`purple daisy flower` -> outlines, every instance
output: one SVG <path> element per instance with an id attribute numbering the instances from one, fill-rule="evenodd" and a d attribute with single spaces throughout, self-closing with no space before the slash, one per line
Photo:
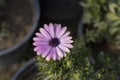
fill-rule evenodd
<path id="1" fill-rule="evenodd" d="M 56 60 L 60 60 L 61 58 L 66 56 L 66 52 L 70 53 L 68 52 L 70 52 L 69 48 L 73 48 L 72 44 L 70 44 L 74 42 L 73 41 L 72 39 L 71 41 L 72 37 L 68 35 L 71 33 L 67 31 L 66 33 L 66 31 L 67 27 L 65 27 L 61 28 L 61 24 L 54 24 L 50 23 L 49 25 L 45 24 L 44 23 L 44 28 L 40 28 L 39 31 L 41 32 L 36 33 L 36 37 L 33 38 L 34 43 L 32 44 L 35 46 L 34 51 L 38 54 L 36 55 L 40 55 L 48 61 L 51 59 Z"/>

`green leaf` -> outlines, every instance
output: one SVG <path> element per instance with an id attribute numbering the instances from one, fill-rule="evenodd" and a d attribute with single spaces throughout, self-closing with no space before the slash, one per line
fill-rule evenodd
<path id="1" fill-rule="evenodd" d="M 111 36 L 112 35 L 113 35 L 119 32 L 120 32 L 120 28 L 111 28 L 109 31 Z"/>
<path id="2" fill-rule="evenodd" d="M 109 10 L 113 13 L 115 13 L 115 8 L 117 8 L 117 4 L 113 3 L 110 3 L 109 6 Z"/>
<path id="3" fill-rule="evenodd" d="M 109 25 L 113 26 L 116 26 L 117 28 L 120 24 L 120 20 L 116 20 L 118 21 L 110 22 L 111 24 Z"/>
<path id="4" fill-rule="evenodd" d="M 120 20 L 119 16 L 117 16 L 117 15 L 113 13 L 109 13 L 106 15 L 107 19 L 108 20 L 112 21 L 116 20 Z"/>
<path id="5" fill-rule="evenodd" d="M 91 23 L 92 15 L 89 13 L 85 13 L 83 21 L 83 23 Z"/>

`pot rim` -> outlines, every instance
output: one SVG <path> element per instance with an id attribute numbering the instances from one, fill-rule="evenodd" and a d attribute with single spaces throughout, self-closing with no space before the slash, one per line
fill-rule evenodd
<path id="1" fill-rule="evenodd" d="M 5 54 L 11 53 L 15 50 L 20 47 L 24 44 L 30 39 L 31 35 L 33 35 L 34 32 L 38 24 L 39 19 L 40 15 L 40 5 L 38 0 L 32 0 L 33 12 L 34 12 L 33 17 L 34 15 L 32 26 L 31 24 L 31 29 L 30 30 L 24 38 L 18 43 L 7 49 L 0 51 L 0 56 L 7 55 Z"/>
<path id="2" fill-rule="evenodd" d="M 37 68 L 35 65 L 36 59 L 34 58 L 32 59 L 31 59 L 26 63 L 21 66 L 23 67 L 19 67 L 21 68 L 17 70 L 17 71 L 13 76 L 11 80 L 16 80 L 22 75 L 23 76 L 26 74 L 25 71 L 28 70 L 29 67 L 32 67 L 33 69 Z M 24 72 L 24 75 L 23 74 Z"/>

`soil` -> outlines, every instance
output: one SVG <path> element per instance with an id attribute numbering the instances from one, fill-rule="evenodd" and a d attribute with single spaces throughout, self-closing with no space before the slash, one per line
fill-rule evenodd
<path id="1" fill-rule="evenodd" d="M 29 1 L 27 0 L 5 0 L 5 2 L 4 6 L 0 6 L 0 51 L 7 49 L 13 46 L 21 41 L 29 31 L 31 27 L 33 20 L 33 8 Z"/>
<path id="2" fill-rule="evenodd" d="M 11 80 L 11 79 L 16 72 L 20 67 L 20 66 L 24 64 L 22 63 L 18 64 L 14 64 L 8 68 L 6 68 L 0 67 L 0 80 Z"/>
<path id="3" fill-rule="evenodd" d="M 4 67 L 0 66 L 0 80 L 11 80 L 12 78 L 17 72 L 21 67 L 22 66 L 27 62 L 26 60 L 15 64 L 12 64 L 12 65 L 8 67 Z"/>

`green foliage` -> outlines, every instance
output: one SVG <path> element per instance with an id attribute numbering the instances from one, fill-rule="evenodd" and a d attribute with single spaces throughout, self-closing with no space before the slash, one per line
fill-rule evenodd
<path id="1" fill-rule="evenodd" d="M 84 9 L 84 17 L 83 22 L 86 23 L 93 23 L 97 21 L 100 21 L 105 18 L 105 14 L 103 13 L 106 13 L 107 7 L 107 5 L 106 5 L 108 1 L 109 0 L 82 0 L 84 1 L 80 2 L 80 5 L 82 5 Z"/>
<path id="2" fill-rule="evenodd" d="M 96 43 L 100 43 L 104 40 L 106 40 L 108 44 L 109 44 L 115 47 L 115 49 L 120 50 L 120 4 L 120 0 L 85 0 L 80 4 L 82 5 L 84 9 L 84 13 L 83 24 L 87 24 L 91 29 L 87 28 L 86 30 L 85 28 L 85 35 L 86 41 L 87 43 L 91 42 Z"/>
<path id="3" fill-rule="evenodd" d="M 120 74 L 120 60 L 115 60 L 110 54 L 104 53 L 101 52 L 98 56 L 95 61 L 95 65 L 94 65 L 96 68 L 99 67 L 96 71 L 95 73 L 99 73 L 101 78 L 99 79 L 102 80 L 109 80 L 107 79 L 112 80 L 117 80 L 117 78 Z"/>
<path id="4" fill-rule="evenodd" d="M 119 71 L 120 63 L 120 62 L 114 61 L 112 57 L 108 55 L 103 53 L 99 54 L 99 56 L 95 59 L 91 58 L 93 59 L 93 63 L 90 59 L 90 57 L 92 53 L 92 51 L 86 47 L 84 40 L 85 39 L 78 39 L 76 40 L 75 41 L 74 47 L 71 52 L 72 53 L 68 53 L 66 57 L 59 61 L 52 61 L 54 60 L 47 61 L 39 56 L 36 57 L 37 61 L 36 66 L 38 66 L 39 72 L 38 76 L 39 74 L 38 80 L 69 80 L 109 80 L 116 80 L 117 76 L 120 75 L 120 69 Z"/>
<path id="5" fill-rule="evenodd" d="M 84 42 L 82 43 L 81 44 L 79 40 L 74 41 L 76 42 L 74 47 L 71 52 L 72 53 L 68 53 L 67 55 L 68 56 L 59 61 L 54 61 L 52 60 L 48 62 L 40 57 L 41 56 L 37 56 L 37 60 L 38 60 L 37 66 L 39 66 L 39 72 L 40 70 L 40 74 L 41 72 L 46 76 L 50 75 L 50 80 L 78 80 L 82 79 L 83 80 L 81 77 L 87 76 L 89 72 L 90 69 L 91 71 L 91 67 L 88 59 L 88 56 L 90 52 L 89 50 L 85 48 L 85 46 Z M 41 64 L 42 62 L 42 66 Z M 41 80 L 41 76 L 40 79 Z"/>
<path id="6" fill-rule="evenodd" d="M 115 4 L 111 3 L 110 6 L 112 5 L 115 7 L 111 10 L 110 11 L 107 15 L 107 20 L 108 26 L 107 31 L 108 29 L 108 35 L 106 36 L 110 36 L 108 38 L 108 42 L 113 46 L 114 46 L 115 49 L 120 51 L 120 4 L 117 4 L 113 3 Z M 111 14 L 111 15 L 110 16 L 110 14 Z"/>
<path id="7" fill-rule="evenodd" d="M 86 40 L 88 43 L 91 42 L 98 43 L 102 41 L 104 36 L 105 36 L 106 30 L 107 25 L 106 22 L 103 21 L 105 20 L 108 8 L 108 2 L 111 2 L 108 0 L 84 0 L 80 3 L 83 7 L 84 13 L 83 24 L 86 24 L 91 28 L 93 29 L 86 29 L 85 32 L 86 32 L 85 35 Z"/>

